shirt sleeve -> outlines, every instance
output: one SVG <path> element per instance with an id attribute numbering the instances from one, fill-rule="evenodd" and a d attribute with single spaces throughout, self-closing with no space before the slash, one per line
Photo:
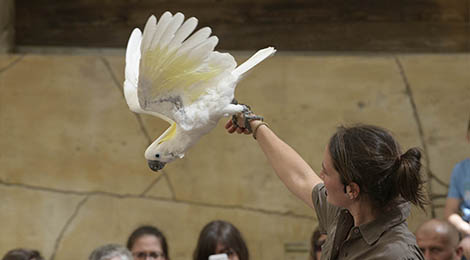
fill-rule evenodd
<path id="1" fill-rule="evenodd" d="M 461 173 L 460 175 L 461 169 L 460 164 L 457 164 L 454 168 L 452 172 L 449 188 L 448 195 L 447 197 L 451 198 L 455 198 L 462 199 L 463 197 L 463 193 L 462 195 L 458 186 L 463 180 L 461 180 Z"/>
<path id="2" fill-rule="evenodd" d="M 323 183 L 320 183 L 315 186 L 312 191 L 312 200 L 316 213 L 319 222 L 319 226 L 320 232 L 325 233 L 328 231 L 339 213 L 340 208 L 339 208 L 328 203 L 327 200 L 326 190 Z"/>

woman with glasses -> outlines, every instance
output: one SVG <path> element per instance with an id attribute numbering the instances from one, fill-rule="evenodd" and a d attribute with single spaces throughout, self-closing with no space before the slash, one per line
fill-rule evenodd
<path id="1" fill-rule="evenodd" d="M 226 254 L 229 260 L 249 260 L 249 253 L 245 242 L 239 230 L 229 222 L 218 220 L 209 223 L 203 228 L 199 236 L 198 243 L 193 255 L 193 260 L 208 260 L 210 255 L 222 254 Z"/>
<path id="2" fill-rule="evenodd" d="M 141 226 L 132 232 L 128 239 L 127 244 L 127 248 L 131 251 L 133 256 L 135 260 L 151 259 L 166 260 L 170 260 L 168 253 L 168 247 L 166 239 L 164 235 L 158 228 L 151 226 Z"/>

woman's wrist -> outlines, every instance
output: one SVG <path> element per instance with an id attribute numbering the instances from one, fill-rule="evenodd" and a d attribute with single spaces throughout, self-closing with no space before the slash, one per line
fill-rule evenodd
<path id="1" fill-rule="evenodd" d="M 250 121 L 250 125 L 252 130 L 252 134 L 254 139 L 257 139 L 257 136 L 259 128 L 263 126 L 269 127 L 269 125 L 267 123 L 260 120 L 252 120 L 254 121 Z"/>

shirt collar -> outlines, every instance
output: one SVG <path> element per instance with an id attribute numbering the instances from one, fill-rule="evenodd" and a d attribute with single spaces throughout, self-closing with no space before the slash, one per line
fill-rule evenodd
<path id="1" fill-rule="evenodd" d="M 371 222 L 360 225 L 359 229 L 363 238 L 369 246 L 377 241 L 382 234 L 391 228 L 404 222 L 405 222 L 410 213 L 410 204 L 407 202 L 402 202 L 391 209 L 379 215 L 376 219 Z"/>

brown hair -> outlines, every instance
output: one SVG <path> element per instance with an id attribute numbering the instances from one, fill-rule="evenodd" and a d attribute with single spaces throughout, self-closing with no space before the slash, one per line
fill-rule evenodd
<path id="1" fill-rule="evenodd" d="M 228 222 L 220 220 L 216 220 L 209 223 L 203 228 L 199 236 L 197 246 L 193 254 L 193 260 L 207 260 L 209 256 L 216 253 L 216 248 L 218 243 L 220 243 L 226 247 L 231 249 L 236 252 L 240 260 L 249 260 L 249 253 L 245 242 L 240 232 L 235 226 Z"/>
<path id="2" fill-rule="evenodd" d="M 166 239 L 166 238 L 162 232 L 157 228 L 153 226 L 148 225 L 146 226 L 141 226 L 136 229 L 132 233 L 129 237 L 126 245 L 127 249 L 131 251 L 136 241 L 140 238 L 146 235 L 151 235 L 156 237 L 160 240 L 162 249 L 165 256 L 165 259 L 170 259 L 169 255 L 168 254 L 168 245 Z"/>
<path id="3" fill-rule="evenodd" d="M 341 181 L 345 186 L 354 181 L 360 188 L 361 194 L 366 194 L 373 205 L 377 209 L 383 209 L 389 206 L 400 197 L 424 209 L 426 202 L 423 187 L 424 182 L 420 174 L 421 164 L 421 151 L 417 148 L 412 148 L 403 154 L 401 154 L 401 150 L 399 145 L 388 131 L 379 127 L 368 125 L 357 125 L 350 127 L 340 126 L 337 131 L 331 138 L 329 144 L 329 150 L 333 163 L 334 167 L 340 175 Z"/>
<path id="4" fill-rule="evenodd" d="M 44 260 L 39 251 L 35 250 L 26 249 L 18 248 L 19 249 L 14 249 L 7 252 L 5 256 L 1 259 L 4 260 Z"/>
<path id="5" fill-rule="evenodd" d="M 319 260 L 321 259 L 317 259 L 317 252 L 321 252 L 321 248 L 324 243 L 326 239 L 326 237 L 324 240 L 320 241 L 320 236 L 321 238 L 322 234 L 320 231 L 319 227 L 317 227 L 312 234 L 310 242 L 310 259 L 315 260 Z"/>

